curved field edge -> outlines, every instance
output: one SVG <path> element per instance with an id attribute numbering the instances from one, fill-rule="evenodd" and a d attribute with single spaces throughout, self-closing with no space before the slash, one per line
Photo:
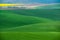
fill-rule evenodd
<path id="1" fill-rule="evenodd" d="M 60 32 L 0 32 L 1 35 L 0 36 L 1 38 L 0 39 L 3 40 L 59 40 L 60 38 L 59 39 L 60 35 Z"/>
<path id="2" fill-rule="evenodd" d="M 18 14 L 23 15 L 30 16 L 41 17 L 51 19 L 56 21 L 60 20 L 60 15 L 57 15 L 60 13 L 60 9 L 45 9 L 47 10 L 43 9 L 24 9 L 26 10 L 23 9 L 21 10 L 0 10 L 1 12 L 5 13 L 9 13 L 9 12 Z"/>
<path id="3" fill-rule="evenodd" d="M 57 22 L 52 22 L 48 23 L 40 23 L 27 25 L 15 27 L 2 29 L 1 31 L 4 32 L 9 32 L 7 31 L 12 32 L 56 32 L 60 31 L 59 28 L 60 28 L 60 24 Z"/>
<path id="4" fill-rule="evenodd" d="M 53 20 L 42 18 L 32 16 L 28 16 L 20 15 L 12 13 L 0 13 L 0 20 L 1 24 L 0 22 L 0 27 L 13 27 L 26 25 L 30 24 L 41 23 L 52 22 Z"/>

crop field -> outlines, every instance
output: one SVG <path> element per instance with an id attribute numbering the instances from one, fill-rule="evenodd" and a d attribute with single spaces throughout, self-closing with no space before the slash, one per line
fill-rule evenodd
<path id="1" fill-rule="evenodd" d="M 4 33 L 0 33 L 1 35 L 0 36 L 1 38 L 0 39 L 3 40 L 59 40 L 60 38 L 60 33 L 58 32 L 2 32 Z"/>
<path id="2" fill-rule="evenodd" d="M 21 10 L 17 9 L 19 10 L 0 10 L 0 40 L 60 40 L 60 9 L 19 9 Z"/>

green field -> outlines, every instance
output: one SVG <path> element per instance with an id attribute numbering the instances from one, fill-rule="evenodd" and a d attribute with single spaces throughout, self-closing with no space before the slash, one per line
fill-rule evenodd
<path id="1" fill-rule="evenodd" d="M 59 40 L 60 38 L 60 9 L 46 9 L 48 10 L 42 9 L 37 9 L 33 10 L 29 9 L 31 10 L 0 10 L 0 40 Z"/>
<path id="2" fill-rule="evenodd" d="M 30 16 L 41 17 L 50 19 L 55 20 L 59 20 L 60 22 L 60 9 L 27 9 L 23 10 L 4 10 L 0 12 L 4 12 L 3 11 L 8 13 L 9 12 L 10 12 L 22 15 Z"/>
<path id="3" fill-rule="evenodd" d="M 0 37 L 1 35 L 1 40 L 59 40 L 60 38 L 60 32 L 5 32 L 1 33 Z"/>

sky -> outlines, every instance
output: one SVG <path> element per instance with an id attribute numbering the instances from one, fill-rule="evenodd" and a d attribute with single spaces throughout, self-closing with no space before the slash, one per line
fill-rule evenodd
<path id="1" fill-rule="evenodd" d="M 0 0 L 0 3 L 60 3 L 60 0 Z"/>

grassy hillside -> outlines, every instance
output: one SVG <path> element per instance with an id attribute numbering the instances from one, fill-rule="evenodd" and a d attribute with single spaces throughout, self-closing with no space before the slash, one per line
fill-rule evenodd
<path id="1" fill-rule="evenodd" d="M 31 16 L 27 16 L 21 15 L 10 13 L 0 13 L 0 28 L 6 28 L 13 27 L 26 25 L 30 24 L 39 23 L 50 22 L 53 21 L 48 19 L 42 18 L 40 18 Z"/>
<path id="2" fill-rule="evenodd" d="M 9 32 L 59 32 L 60 30 L 60 23 L 56 22 L 52 22 L 48 23 L 40 23 L 27 25 L 14 27 L 10 28 L 3 29 L 0 31 L 4 32 L 2 31 L 6 32 L 4 31 Z"/>
<path id="3" fill-rule="evenodd" d="M 4 10 L 1 12 L 10 12 L 22 15 L 33 16 L 37 17 L 41 17 L 50 19 L 58 21 L 56 20 L 60 20 L 60 9 L 31 9 L 33 10 L 27 9 L 29 10 Z"/>
<path id="4" fill-rule="evenodd" d="M 48 22 L 50 23 L 40 23 L 27 25 L 14 27 L 10 28 L 6 28 L 1 30 L 3 33 L 3 31 L 6 32 L 60 32 L 60 23 L 56 22 L 50 22 L 52 23 Z"/>
<path id="5" fill-rule="evenodd" d="M 1 34 L 0 37 L 1 40 L 59 40 L 60 38 L 60 32 L 4 32 L 0 33 Z"/>
<path id="6" fill-rule="evenodd" d="M 60 9 L 46 10 L 42 10 L 44 9 L 40 10 L 36 9 L 37 10 L 0 10 L 0 40 L 60 40 L 60 14 L 59 16 L 60 12 Z"/>

